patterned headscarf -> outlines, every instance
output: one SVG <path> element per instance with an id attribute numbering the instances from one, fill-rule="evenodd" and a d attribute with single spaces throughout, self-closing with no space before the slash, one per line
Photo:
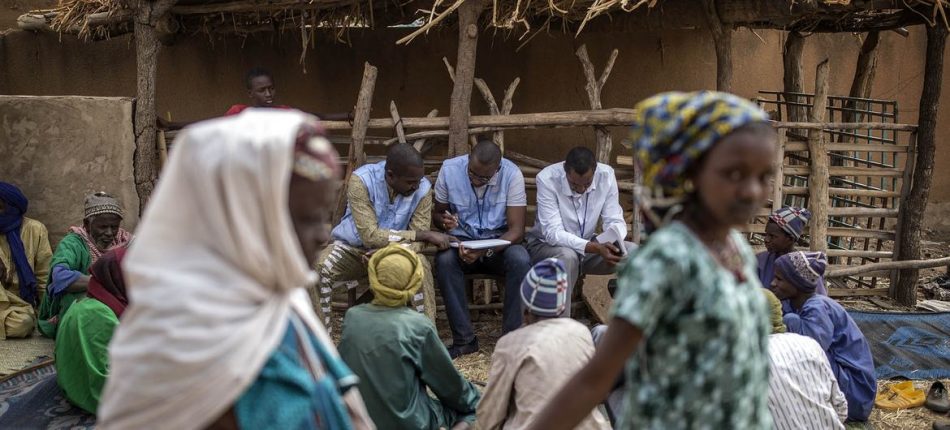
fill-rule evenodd
<path id="1" fill-rule="evenodd" d="M 790 283 L 797 289 L 805 293 L 815 292 L 819 285 L 824 283 L 823 276 L 828 265 L 826 255 L 822 252 L 810 252 L 796 251 L 784 255 L 778 258 L 775 263 L 775 271 L 781 275 L 783 279 Z"/>
<path id="2" fill-rule="evenodd" d="M 719 140 L 737 129 L 750 124 L 767 121 L 769 116 L 756 105 L 732 94 L 708 91 L 690 93 L 670 92 L 659 94 L 642 101 L 635 107 L 636 115 L 630 136 L 633 143 L 635 156 L 643 172 L 643 184 L 647 189 L 661 191 L 665 197 L 681 197 L 688 191 L 684 189 L 685 174 L 692 165 Z"/>
<path id="3" fill-rule="evenodd" d="M 794 240 L 798 241 L 802 235 L 803 231 L 811 217 L 811 212 L 804 208 L 794 207 L 784 207 L 770 214 L 769 220 L 775 223 Z"/>
<path id="4" fill-rule="evenodd" d="M 532 314 L 543 317 L 556 317 L 562 314 L 566 308 L 568 285 L 567 274 L 561 262 L 555 258 L 548 258 L 537 263 L 530 269 L 520 287 L 522 301 L 526 309 Z"/>
<path id="5" fill-rule="evenodd" d="M 114 214 L 123 219 L 123 212 L 118 200 L 110 195 L 102 191 L 86 196 L 84 206 L 84 219 L 87 219 L 93 216 L 103 214 Z"/>
<path id="6" fill-rule="evenodd" d="M 369 261 L 368 276 L 370 287 L 374 294 L 373 304 L 390 307 L 396 307 L 405 306 L 417 292 L 421 286 L 424 274 L 424 269 L 416 253 L 396 243 L 393 243 L 375 252 Z"/>
<path id="7" fill-rule="evenodd" d="M 770 312 L 770 323 L 772 327 L 771 332 L 772 334 L 785 333 L 786 329 L 783 318 L 783 314 L 782 303 L 773 292 L 765 288 L 760 288 L 768 303 Z"/>

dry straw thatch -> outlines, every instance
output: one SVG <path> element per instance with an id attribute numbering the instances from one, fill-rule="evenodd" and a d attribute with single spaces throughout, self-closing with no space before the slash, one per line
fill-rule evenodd
<path id="1" fill-rule="evenodd" d="M 346 31 L 353 28 L 383 28 L 393 26 L 409 27 L 413 30 L 398 42 L 405 44 L 439 26 L 454 23 L 455 12 L 465 1 L 480 1 L 486 7 L 480 22 L 485 26 L 511 32 L 525 40 L 542 31 L 556 27 L 578 34 L 594 19 L 660 8 L 672 0 L 210 0 L 180 0 L 171 8 L 165 31 L 170 34 L 186 35 L 223 33 L 244 35 L 264 31 L 299 31 L 305 49 L 313 45 L 315 34 L 321 31 L 329 32 L 342 41 Z M 895 0 L 891 2 L 864 0 L 690 0 L 689 7 L 703 14 L 701 3 L 707 1 L 715 3 L 725 24 L 794 29 L 800 31 L 859 31 L 875 23 L 893 27 L 903 25 L 911 14 L 916 23 L 948 25 L 947 10 L 950 0 Z M 53 9 L 34 11 L 21 17 L 21 28 L 34 30 L 45 29 L 65 33 L 74 33 L 85 39 L 102 39 L 131 31 L 131 19 L 136 6 L 150 0 L 63 0 Z M 795 17 L 785 22 L 775 22 L 775 10 Z"/>

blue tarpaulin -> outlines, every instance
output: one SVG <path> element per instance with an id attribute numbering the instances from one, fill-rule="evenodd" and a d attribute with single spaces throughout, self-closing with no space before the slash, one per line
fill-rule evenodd
<path id="1" fill-rule="evenodd" d="M 950 378 L 950 312 L 934 313 L 905 313 L 848 311 L 870 344 L 874 360 L 876 377 L 881 380 L 901 377 L 909 379 L 943 379 Z"/>

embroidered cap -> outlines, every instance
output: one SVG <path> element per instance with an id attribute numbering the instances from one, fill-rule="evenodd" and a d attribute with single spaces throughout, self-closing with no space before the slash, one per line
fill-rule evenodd
<path id="1" fill-rule="evenodd" d="M 101 214 L 114 214 L 122 218 L 124 217 L 122 208 L 117 199 L 102 191 L 86 196 L 84 206 L 84 219 Z"/>
<path id="2" fill-rule="evenodd" d="M 532 314 L 543 317 L 556 317 L 562 314 L 566 307 L 568 284 L 567 275 L 562 263 L 555 258 L 548 258 L 537 263 L 530 269 L 520 287 L 522 301 L 526 309 Z"/>
<path id="3" fill-rule="evenodd" d="M 782 277 L 796 288 L 804 292 L 815 292 L 819 284 L 824 282 L 823 277 L 828 263 L 826 256 L 823 252 L 810 252 L 796 251 L 784 255 L 778 258 L 775 263 L 775 270 L 782 275 Z"/>

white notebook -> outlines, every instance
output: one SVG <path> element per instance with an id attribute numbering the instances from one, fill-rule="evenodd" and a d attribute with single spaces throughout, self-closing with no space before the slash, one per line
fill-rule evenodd
<path id="1" fill-rule="evenodd" d="M 458 248 L 460 243 L 467 249 L 475 250 L 479 250 L 509 245 L 512 243 L 508 240 L 494 239 L 486 239 L 482 240 L 474 240 L 459 242 L 451 242 L 450 247 Z"/>

